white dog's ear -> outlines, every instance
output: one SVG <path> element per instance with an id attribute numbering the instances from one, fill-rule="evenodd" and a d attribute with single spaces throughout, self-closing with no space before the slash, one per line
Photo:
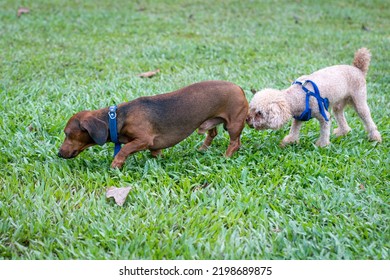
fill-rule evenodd
<path id="1" fill-rule="evenodd" d="M 287 102 L 283 100 L 279 100 L 278 102 L 274 102 L 269 105 L 268 108 L 268 124 L 270 128 L 275 129 L 279 129 L 291 118 L 291 114 Z"/>

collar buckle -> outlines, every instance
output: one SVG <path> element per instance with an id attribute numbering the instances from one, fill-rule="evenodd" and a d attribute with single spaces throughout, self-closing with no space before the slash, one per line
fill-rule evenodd
<path id="1" fill-rule="evenodd" d="M 109 113 L 108 111 L 109 121 L 109 128 L 111 141 L 115 144 L 114 153 L 114 158 L 121 148 L 121 145 L 118 138 L 117 126 L 117 122 L 116 118 L 117 116 L 116 109 L 117 111 L 117 106 L 115 105 L 109 107 Z"/>
<path id="2" fill-rule="evenodd" d="M 114 120 L 115 119 L 117 115 L 116 112 L 117 106 L 113 105 L 115 106 L 111 106 L 110 105 L 108 114 L 110 118 L 110 119 Z"/>

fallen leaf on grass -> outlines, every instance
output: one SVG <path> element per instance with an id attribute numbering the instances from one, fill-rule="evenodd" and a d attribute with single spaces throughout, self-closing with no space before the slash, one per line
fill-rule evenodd
<path id="1" fill-rule="evenodd" d="M 282 231 L 279 227 L 275 227 L 277 228 L 273 228 L 272 231 L 276 233 L 278 233 Z"/>
<path id="2" fill-rule="evenodd" d="M 30 124 L 27 128 L 30 132 L 32 132 L 36 130 L 34 126 L 32 125 L 34 124 Z"/>
<path id="3" fill-rule="evenodd" d="M 202 185 L 199 185 L 192 188 L 192 191 L 198 191 L 207 187 L 210 185 L 208 182 L 206 182 Z"/>
<path id="4" fill-rule="evenodd" d="M 132 188 L 129 186 L 127 187 L 121 188 L 111 187 L 107 189 L 106 196 L 108 198 L 113 197 L 117 205 L 122 206 L 124 203 L 126 199 L 128 194 Z"/>
<path id="5" fill-rule="evenodd" d="M 363 31 L 367 31 L 368 32 L 372 30 L 367 26 L 364 24 L 362 24 L 362 27 L 361 27 Z"/>
<path id="6" fill-rule="evenodd" d="M 359 186 L 360 190 L 365 190 L 365 188 L 363 184 L 360 184 Z"/>
<path id="7" fill-rule="evenodd" d="M 142 78 L 150 78 L 154 76 L 159 72 L 160 72 L 160 69 L 155 69 L 157 70 L 151 71 L 146 72 L 136 75 Z"/>
<path id="8" fill-rule="evenodd" d="M 24 7 L 19 7 L 17 11 L 17 15 L 19 18 L 22 14 L 26 14 L 30 12 L 30 10 L 28 8 Z"/>

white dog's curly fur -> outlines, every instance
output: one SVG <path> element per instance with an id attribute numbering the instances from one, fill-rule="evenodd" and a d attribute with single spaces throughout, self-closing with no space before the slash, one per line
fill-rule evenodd
<path id="1" fill-rule="evenodd" d="M 381 136 L 374 122 L 373 122 L 367 102 L 366 83 L 365 77 L 369 66 L 371 55 L 368 49 L 362 48 L 355 52 L 353 65 L 338 65 L 324 68 L 309 75 L 298 78 L 298 81 L 303 82 L 307 80 L 311 80 L 316 83 L 319 89 L 321 97 L 329 99 L 329 109 L 332 108 L 339 127 L 334 130 L 335 136 L 341 136 L 346 134 L 351 130 L 346 121 L 344 114 L 344 107 L 348 104 L 352 105 L 362 120 L 368 133 L 370 140 L 381 142 Z M 299 116 L 305 109 L 305 94 L 300 85 L 295 84 L 284 90 L 265 89 L 255 94 L 250 103 L 247 121 L 248 125 L 258 130 L 267 129 L 279 129 L 285 124 L 294 116 Z M 312 110 L 312 117 L 317 118 L 320 123 L 320 136 L 315 145 L 322 147 L 329 145 L 331 121 L 329 112 L 325 112 L 329 120 L 327 122 L 319 112 L 317 100 L 311 96 L 310 101 L 310 107 Z M 290 132 L 282 141 L 281 145 L 284 146 L 291 143 L 295 143 L 299 142 L 299 133 L 302 123 L 294 118 L 291 127 Z M 314 91 L 310 83 L 305 86 L 312 91 Z"/>

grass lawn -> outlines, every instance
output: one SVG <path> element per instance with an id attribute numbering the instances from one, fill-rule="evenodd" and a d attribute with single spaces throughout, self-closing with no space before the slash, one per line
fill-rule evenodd
<path id="1" fill-rule="evenodd" d="M 390 2 L 383 0 L 363 1 L 189 1 L 75 1 L 17 1 L 5 0 L 0 3 L 0 164 L 0 259 L 389 259 L 390 235 L 390 161 Z M 346 113 L 352 132 L 343 138 L 331 137 L 331 146 L 320 149 L 313 145 L 319 134 L 319 124 L 315 119 L 304 125 L 300 144 L 281 149 L 278 144 L 288 132 L 288 126 L 278 131 L 255 131 L 246 126 L 242 136 L 242 149 L 229 160 L 222 156 L 228 145 L 228 135 L 221 127 L 212 147 L 206 152 L 196 151 L 204 137 L 195 133 L 179 144 L 163 151 L 163 156 L 154 160 L 147 151 L 130 156 L 122 170 L 110 170 L 114 144 L 90 148 L 71 161 L 57 158 L 58 149 L 64 138 L 63 129 L 68 119 L 79 110 L 97 109 L 143 96 L 168 92 L 198 81 L 213 79 L 229 80 L 241 86 L 251 100 L 251 89 L 259 90 L 266 87 L 285 88 L 297 77 L 334 64 L 351 64 L 355 50 L 364 46 L 372 51 L 372 59 L 367 79 L 369 107 L 384 141 L 380 144 L 369 142 L 361 121 L 350 107 Z M 123 187 L 134 186 L 122 208 L 105 198 L 106 187 Z M 151 79 L 141 79 L 137 74 L 159 68 L 161 72 Z M 27 6 L 31 11 L 17 18 L 17 8 Z"/>

